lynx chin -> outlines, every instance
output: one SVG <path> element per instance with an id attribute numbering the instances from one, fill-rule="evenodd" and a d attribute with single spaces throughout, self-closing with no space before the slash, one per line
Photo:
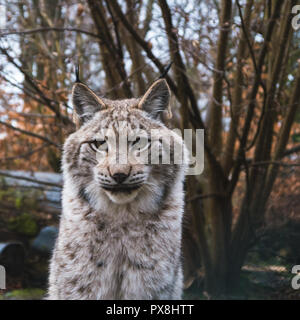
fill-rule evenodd
<path id="1" fill-rule="evenodd" d="M 48 299 L 181 299 L 183 283 L 181 248 L 182 220 L 184 205 L 184 194 L 183 187 L 185 174 L 187 167 L 188 152 L 181 137 L 168 128 L 163 119 L 163 114 L 168 112 L 170 93 L 169 87 L 164 79 L 160 79 L 151 86 L 141 99 L 110 100 L 99 97 L 85 85 L 80 82 L 74 84 L 73 91 L 74 118 L 78 129 L 69 136 L 64 144 L 62 166 L 64 183 L 62 199 L 63 210 L 60 221 L 59 234 L 51 260 L 50 269 Z M 144 163 L 135 160 L 142 152 L 147 151 L 150 157 L 156 145 L 160 161 Z M 173 159 L 176 147 L 181 146 L 183 161 L 179 164 Z M 128 137 L 125 148 L 121 148 L 119 137 Z M 170 161 L 167 165 L 161 160 L 165 153 L 169 154 Z M 128 153 L 127 161 L 119 161 L 123 154 L 122 149 Z M 139 132 L 148 133 L 147 138 Z"/>

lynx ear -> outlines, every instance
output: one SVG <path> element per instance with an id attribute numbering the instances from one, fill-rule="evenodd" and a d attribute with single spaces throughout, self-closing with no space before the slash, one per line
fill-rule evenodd
<path id="1" fill-rule="evenodd" d="M 170 95 L 170 90 L 168 85 L 165 79 L 160 79 L 153 83 L 149 89 L 147 91 L 140 101 L 138 105 L 138 108 L 142 109 L 149 113 L 153 118 L 158 118 L 162 115 L 160 114 L 167 109 L 169 105 Z"/>
<path id="2" fill-rule="evenodd" d="M 85 122 L 89 120 L 93 117 L 95 113 L 105 107 L 104 103 L 92 90 L 82 83 L 75 83 L 73 87 L 72 94 L 72 99 L 74 111 L 74 119 L 78 127 Z"/>

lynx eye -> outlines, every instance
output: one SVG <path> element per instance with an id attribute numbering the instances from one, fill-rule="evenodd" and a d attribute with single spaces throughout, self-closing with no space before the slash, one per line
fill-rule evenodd
<path id="1" fill-rule="evenodd" d="M 107 147 L 107 143 L 106 140 L 94 140 L 89 143 L 90 147 L 95 151 L 106 151 L 108 146 Z"/>

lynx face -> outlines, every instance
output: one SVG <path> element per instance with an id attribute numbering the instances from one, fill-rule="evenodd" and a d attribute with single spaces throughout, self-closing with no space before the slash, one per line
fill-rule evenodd
<path id="1" fill-rule="evenodd" d="M 73 102 L 79 129 L 67 139 L 64 148 L 64 174 L 68 175 L 80 189 L 80 194 L 85 200 L 90 201 L 104 194 L 114 203 L 123 204 L 131 202 L 141 192 L 151 191 L 159 197 L 163 196 L 168 184 L 174 180 L 179 169 L 178 165 L 173 162 L 174 144 L 182 145 L 182 139 L 166 127 L 160 119 L 161 113 L 167 109 L 169 101 L 169 89 L 165 80 L 159 80 L 151 86 L 142 99 L 131 99 L 114 101 L 98 98 L 85 84 L 77 83 L 73 89 Z M 170 154 L 168 164 L 161 164 L 162 159 L 165 154 Z M 150 155 L 155 155 L 157 159 L 153 161 Z"/>

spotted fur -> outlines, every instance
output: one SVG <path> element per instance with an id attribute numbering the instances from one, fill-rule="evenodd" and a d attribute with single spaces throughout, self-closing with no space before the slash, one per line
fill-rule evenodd
<path id="1" fill-rule="evenodd" d="M 123 134 L 119 127 L 120 123 L 125 121 L 129 131 L 141 128 L 148 132 L 152 129 L 159 129 L 162 134 L 162 146 L 170 145 L 170 141 L 183 145 L 182 139 L 166 127 L 160 119 L 160 113 L 168 109 L 169 97 L 169 90 L 164 79 L 154 83 L 142 99 L 135 99 L 112 101 L 97 97 L 83 84 L 76 84 L 73 90 L 73 101 L 76 112 L 78 130 L 69 136 L 64 145 L 62 165 L 64 182 L 62 201 L 63 210 L 60 221 L 59 234 L 50 264 L 49 291 L 48 299 L 181 299 L 183 280 L 181 258 L 181 230 L 184 201 L 183 187 L 185 168 L 185 164 L 131 164 L 111 164 L 109 156 L 103 156 L 100 162 L 89 142 L 102 138 L 100 133 L 105 128 L 112 128 L 118 135 Z M 116 183 L 113 177 L 116 171 L 127 175 L 124 188 L 114 190 Z M 183 155 L 187 157 L 185 146 Z M 165 139 L 170 136 L 173 140 Z"/>

